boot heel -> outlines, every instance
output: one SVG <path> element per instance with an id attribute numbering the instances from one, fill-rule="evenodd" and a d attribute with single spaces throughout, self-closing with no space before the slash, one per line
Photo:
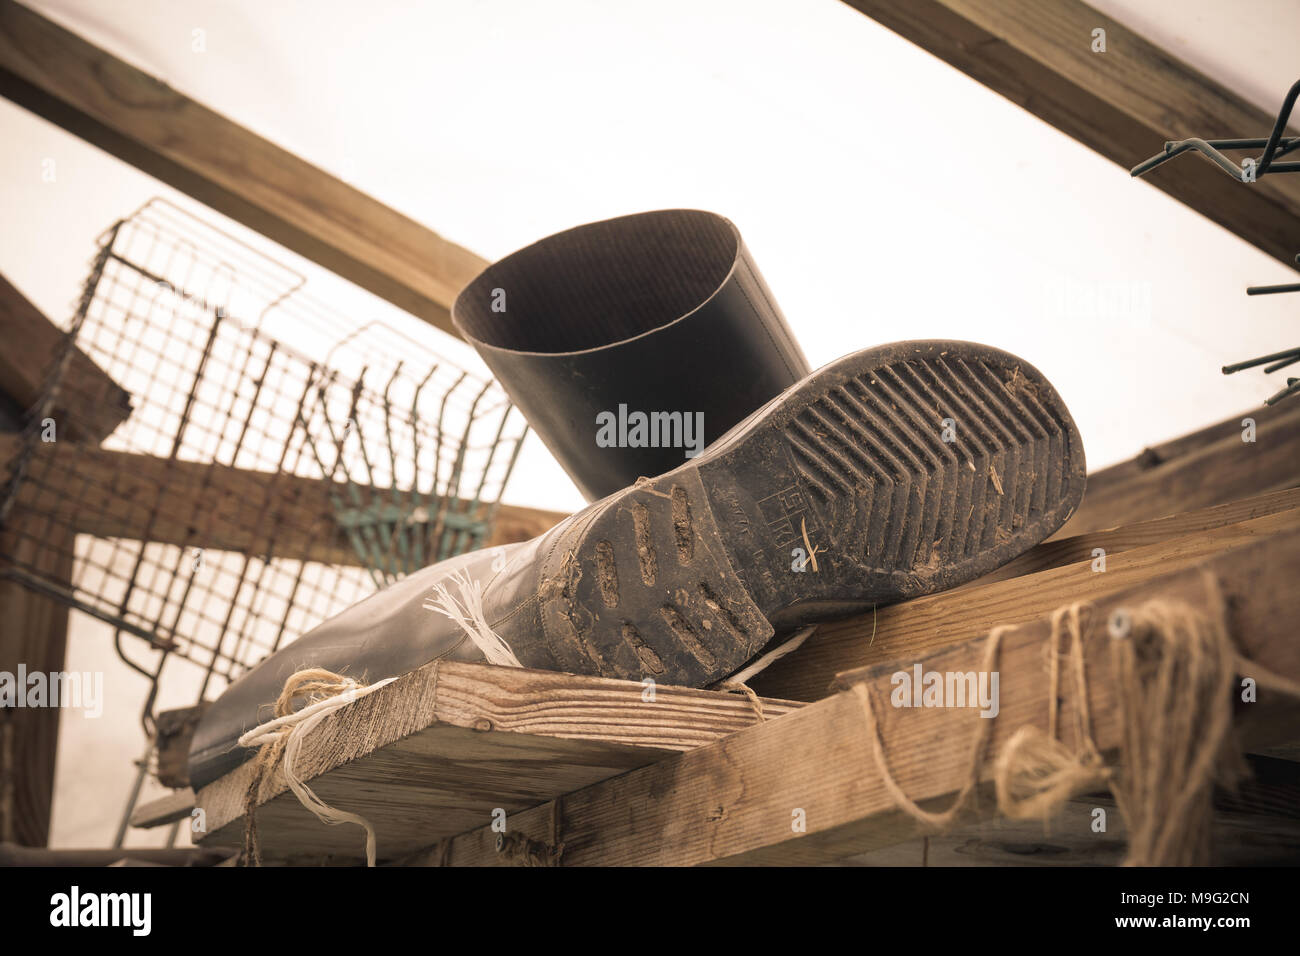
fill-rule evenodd
<path id="1" fill-rule="evenodd" d="M 733 568 L 696 469 L 682 468 L 653 481 L 644 481 L 607 501 L 575 535 L 561 542 L 545 557 L 542 593 L 542 622 L 550 648 L 563 647 L 564 663 L 569 669 L 628 679 L 650 677 L 664 682 L 703 685 L 726 675 L 757 653 L 773 634 L 772 627 Z"/>

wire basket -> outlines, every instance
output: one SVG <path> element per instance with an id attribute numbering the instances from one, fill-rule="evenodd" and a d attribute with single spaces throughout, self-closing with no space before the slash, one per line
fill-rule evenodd
<path id="1" fill-rule="evenodd" d="M 180 659 L 203 670 L 199 699 L 212 694 L 278 648 L 375 589 L 423 565 L 483 545 L 527 427 L 491 378 L 472 374 L 380 323 L 354 324 L 302 293 L 303 277 L 168 203 L 156 200 L 105 231 L 64 345 L 25 431 L 0 503 L 0 524 L 7 530 L 9 575 L 114 626 L 123 658 L 156 684 L 165 662 Z M 122 650 L 122 634 L 143 638 L 156 652 L 139 664 Z"/>

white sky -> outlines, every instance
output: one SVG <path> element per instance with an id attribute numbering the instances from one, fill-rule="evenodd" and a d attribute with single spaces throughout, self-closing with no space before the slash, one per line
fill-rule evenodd
<path id="1" fill-rule="evenodd" d="M 1295 297 L 1246 298 L 1245 285 L 1294 280 L 1287 268 L 836 0 L 657 0 L 653 2 L 429 2 L 322 0 L 50 0 L 32 5 L 141 68 L 491 260 L 563 227 L 625 213 L 671 206 L 708 208 L 735 220 L 814 366 L 858 348 L 901 338 L 948 337 L 982 341 L 1019 354 L 1045 372 L 1071 405 L 1093 469 L 1131 456 L 1147 445 L 1254 407 L 1283 384 L 1273 375 L 1220 376 L 1219 365 L 1296 344 Z M 7 102 L 0 103 L 0 270 L 59 323 L 68 319 L 100 230 L 154 195 L 166 195 L 212 219 L 214 214 Z M 1209 0 L 1100 0 L 1097 4 L 1272 112 L 1300 69 L 1300 2 L 1259 0 L 1245 9 Z M 118 746 L 66 720 L 59 773 L 103 774 L 107 805 L 88 806 L 62 788 L 56 810 L 57 843 L 105 843 L 126 785 L 123 767 L 141 748 L 132 704 Z M 505 497 L 511 502 L 569 510 L 583 502 L 534 439 Z M 396 310 L 278 249 L 272 253 L 309 273 L 311 289 L 358 317 L 404 324 Z M 77 617 L 69 667 L 113 668 L 106 641 Z M 1075 294 L 1132 292 L 1098 315 L 1072 303 Z M 428 329 L 432 347 L 474 364 L 461 344 Z M 42 183 L 42 163 L 55 159 L 57 182 Z M 195 30 L 203 30 L 204 53 L 192 49 Z"/>

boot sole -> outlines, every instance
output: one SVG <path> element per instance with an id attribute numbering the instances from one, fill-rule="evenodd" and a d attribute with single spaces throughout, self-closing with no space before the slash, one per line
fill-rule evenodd
<path id="1" fill-rule="evenodd" d="M 582 673 L 701 686 L 722 679 L 757 654 L 774 632 L 950 588 L 993 570 L 1050 535 L 1072 515 L 1084 492 L 1086 468 L 1081 438 L 1060 396 L 1036 369 L 1009 353 L 970 343 L 921 340 L 854 353 L 818 370 L 749 417 L 694 460 L 596 504 L 548 559 L 542 598 L 545 643 L 553 660 L 528 662 Z"/>

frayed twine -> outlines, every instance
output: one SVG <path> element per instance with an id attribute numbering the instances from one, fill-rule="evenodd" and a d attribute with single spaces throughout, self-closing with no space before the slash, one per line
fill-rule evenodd
<path id="1" fill-rule="evenodd" d="M 803 628 L 772 650 L 762 655 L 724 680 L 712 685 L 712 689 L 721 691 L 742 693 L 749 701 L 759 723 L 763 722 L 767 719 L 762 701 L 756 692 L 746 682 L 783 657 L 798 649 L 816 629 L 816 624 Z"/>
<path id="2" fill-rule="evenodd" d="M 303 806 L 326 824 L 354 823 L 365 829 L 367 866 L 376 865 L 376 836 L 373 826 L 364 818 L 356 814 L 338 810 L 324 803 L 296 774 L 295 766 L 304 739 L 332 712 L 393 682 L 397 678 L 389 678 L 367 686 L 324 669 L 311 668 L 296 672 L 287 680 L 275 705 L 276 718 L 243 734 L 237 743 L 244 747 L 261 747 L 253 762 L 253 774 L 245 799 L 245 829 L 242 862 L 244 866 L 262 866 L 261 845 L 256 823 L 256 810 L 263 783 L 283 757 L 283 771 L 287 785 Z M 300 710 L 292 711 L 293 701 L 299 698 L 316 699 Z"/>
<path id="3" fill-rule="evenodd" d="M 755 691 L 742 681 L 729 680 L 716 685 L 718 690 L 742 693 L 748 700 L 759 723 L 765 722 L 766 717 L 762 701 Z"/>
<path id="4" fill-rule="evenodd" d="M 1091 606 L 1080 601 L 1053 612 L 1049 642 L 1048 732 L 1031 725 L 1017 729 L 1002 748 L 992 771 L 999 812 L 1012 819 L 1049 818 L 1072 796 L 1102 787 L 1110 789 L 1129 832 L 1129 851 L 1123 864 L 1132 866 L 1204 864 L 1209 861 L 1214 785 L 1233 788 L 1245 773 L 1244 760 L 1232 743 L 1232 692 L 1238 670 L 1260 675 L 1263 669 L 1237 655 L 1228 634 L 1221 602 L 1210 617 L 1181 602 L 1151 600 L 1132 611 L 1127 631 L 1110 639 L 1121 735 L 1118 766 L 1108 765 L 1093 739 L 1085 658 Z M 889 769 L 867 682 L 853 687 L 863 706 L 875 763 L 894 802 L 930 833 L 948 828 L 976 790 L 993 721 L 981 719 L 973 736 L 968 777 L 950 807 L 939 814 L 926 811 L 905 795 Z M 1060 739 L 1062 662 L 1073 684 L 1076 748 L 1068 748 Z M 988 635 L 983 668 L 994 669 L 1003 635 L 1012 628 L 999 626 Z M 1271 684 L 1286 694 L 1300 692 L 1295 683 L 1265 672 Z"/>

